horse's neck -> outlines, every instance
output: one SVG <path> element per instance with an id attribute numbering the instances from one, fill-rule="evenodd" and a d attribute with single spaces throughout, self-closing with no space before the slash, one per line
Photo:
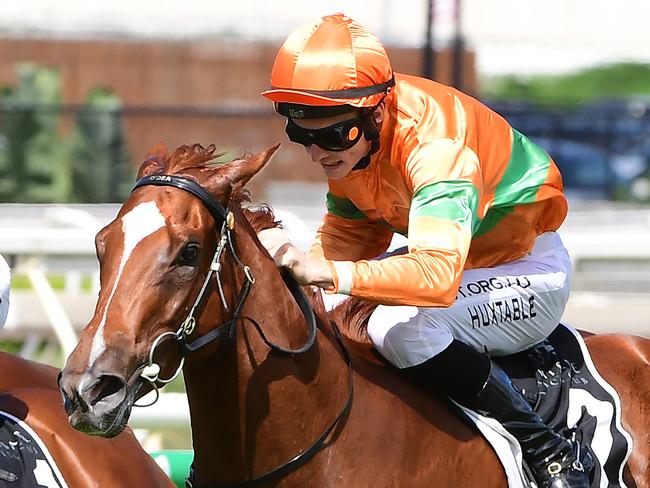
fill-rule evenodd
<path id="1" fill-rule="evenodd" d="M 248 320 L 244 318 L 237 326 L 236 340 L 227 344 L 218 357 L 189 360 L 184 371 L 191 411 L 196 470 L 201 482 L 234 481 L 261 474 L 285 462 L 314 441 L 344 402 L 346 393 L 345 365 L 332 342 L 319 333 L 311 350 L 301 355 L 286 355 L 273 352 Z M 271 260 L 261 252 L 247 231 L 237 228 L 237 249 L 243 263 L 251 267 L 256 280 L 242 311 L 243 315 L 258 322 L 268 339 L 286 348 L 297 348 L 303 344 L 307 335 L 306 321 Z M 230 293 L 238 294 L 240 283 Z M 241 278 L 242 273 L 240 269 L 233 271 Z"/>

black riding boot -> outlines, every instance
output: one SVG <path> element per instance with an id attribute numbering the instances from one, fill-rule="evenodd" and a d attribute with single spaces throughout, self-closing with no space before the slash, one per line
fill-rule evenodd
<path id="1" fill-rule="evenodd" d="M 440 354 L 421 364 L 404 370 L 427 387 L 437 389 L 462 405 L 475 410 L 482 414 L 497 419 L 521 444 L 523 458 L 534 472 L 539 488 L 590 488 L 588 474 L 577 459 L 571 442 L 552 431 L 532 409 L 512 383 L 510 379 L 502 369 L 487 357 L 458 340 L 454 340 L 450 346 Z"/>

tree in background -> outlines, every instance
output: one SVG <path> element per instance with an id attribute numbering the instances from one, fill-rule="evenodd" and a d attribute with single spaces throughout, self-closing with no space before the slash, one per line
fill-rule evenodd
<path id="1" fill-rule="evenodd" d="M 130 168 L 124 135 L 120 99 L 107 89 L 95 89 L 90 92 L 83 107 L 77 111 L 75 128 L 70 139 L 70 159 L 74 162 L 72 176 L 74 191 L 71 198 L 79 202 L 122 202 L 128 195 L 135 177 Z"/>
<path id="2" fill-rule="evenodd" d="M 5 89 L 2 103 L 3 117 L 1 130 L 4 136 L 4 143 L 0 151 L 0 198 L 5 201 L 43 202 L 52 201 L 64 201 L 70 189 L 70 164 L 66 157 L 66 149 L 57 136 L 58 117 L 51 112 L 51 107 L 60 104 L 60 78 L 57 71 L 26 64 L 17 67 L 18 83 L 16 87 Z M 48 110 L 37 110 L 36 107 L 48 108 Z"/>
<path id="3" fill-rule="evenodd" d="M 541 75 L 525 77 L 519 76 L 496 76 L 484 79 L 481 83 L 481 97 L 491 100 L 521 101 L 541 106 L 566 107 L 578 105 L 605 99 L 620 99 L 632 97 L 650 97 L 650 64 L 619 63 L 610 65 L 599 66 L 561 75 Z"/>
<path id="4" fill-rule="evenodd" d="M 118 97 L 105 90 L 92 90 L 83 106 L 76 110 L 75 122 L 71 134 L 66 137 L 62 129 L 61 83 L 60 74 L 55 70 L 31 64 L 22 64 L 17 67 L 18 81 L 17 86 L 0 89 L 0 201 L 32 203 L 57 202 L 96 202 L 121 201 L 126 195 L 133 176 L 128 174 L 126 146 L 122 128 L 121 106 Z"/>

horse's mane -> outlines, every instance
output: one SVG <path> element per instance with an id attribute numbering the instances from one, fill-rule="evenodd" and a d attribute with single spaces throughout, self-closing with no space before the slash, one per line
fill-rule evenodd
<path id="1" fill-rule="evenodd" d="M 369 317 L 378 305 L 377 303 L 364 300 L 353 297 L 351 297 L 334 308 L 329 314 L 330 319 L 337 323 L 345 331 L 345 335 L 358 342 L 370 345 L 371 342 L 367 334 L 367 328 Z"/>
<path id="2" fill-rule="evenodd" d="M 359 343 L 371 344 L 367 334 L 367 324 L 370 315 L 378 304 L 351 297 L 337 306 L 327 314 L 327 318 L 336 322 L 347 337 Z M 217 153 L 215 144 L 204 147 L 199 144 L 179 146 L 163 163 L 167 172 L 174 173 L 185 172 L 192 169 L 197 170 L 212 169 L 216 166 L 228 164 L 218 159 L 225 153 Z M 238 189 L 230 195 L 229 208 L 240 208 L 256 233 L 264 229 L 282 226 L 281 222 L 276 220 L 275 215 L 271 207 L 265 204 L 252 205 L 249 191 L 245 189 Z M 306 294 L 316 310 L 324 311 L 322 296 L 311 287 L 305 287 Z M 243 154 L 242 158 L 248 156 Z"/>
<path id="3" fill-rule="evenodd" d="M 378 304 L 351 297 L 337 306 L 327 314 L 327 319 L 335 321 L 344 334 L 354 341 L 366 344 L 371 344 L 367 334 L 367 325 L 370 315 Z M 272 208 L 267 205 L 262 205 L 254 207 L 240 207 L 250 203 L 250 198 L 247 191 L 242 191 L 234 195 L 235 199 L 231 198 L 231 205 L 238 204 L 256 233 L 263 229 L 275 227 L 281 227 L 281 222 L 276 220 Z M 310 301 L 316 310 L 324 310 L 322 295 L 312 287 L 306 287 L 305 291 Z"/>
<path id="4" fill-rule="evenodd" d="M 223 152 L 217 153 L 215 144 L 204 147 L 200 144 L 196 143 L 191 145 L 182 145 L 176 148 L 165 163 L 167 172 L 176 173 L 196 168 L 200 169 L 226 163 L 217 160 L 226 153 Z"/>
<path id="5" fill-rule="evenodd" d="M 327 319 L 333 320 L 347 337 L 359 343 L 371 344 L 367 333 L 367 326 L 370 315 L 378 305 L 375 303 L 351 297 L 342 302 L 327 314 Z M 282 226 L 281 222 L 276 220 L 272 208 L 265 204 L 253 207 L 247 206 L 250 202 L 250 194 L 245 189 L 231 196 L 231 206 L 238 204 L 242 209 L 244 214 L 256 233 L 264 229 Z M 306 295 L 316 310 L 324 310 L 322 295 L 312 287 L 305 287 Z"/>
<path id="6" fill-rule="evenodd" d="M 231 195 L 230 204 L 231 208 L 238 207 L 242 209 L 244 215 L 251 225 L 256 233 L 264 229 L 278 227 L 282 227 L 282 223 L 276 220 L 274 213 L 271 207 L 266 204 L 250 206 L 250 195 L 247 190 L 243 189 L 234 193 Z"/>
<path id="7" fill-rule="evenodd" d="M 157 173 L 175 174 L 186 173 L 192 170 L 205 171 L 212 171 L 233 161 L 246 158 L 250 154 L 245 154 L 230 161 L 224 161 L 220 159 L 226 152 L 216 152 L 216 147 L 213 143 L 205 147 L 198 143 L 181 145 L 170 154 L 166 154 L 166 148 L 160 153 L 160 146 L 154 146 L 149 155 L 143 163 L 156 162 L 159 167 Z M 241 208 L 256 232 L 266 228 L 281 226 L 280 222 L 275 221 L 274 213 L 268 205 L 261 205 L 254 208 L 249 208 L 251 201 L 249 192 L 244 189 L 233 191 L 230 197 L 229 208 Z"/>

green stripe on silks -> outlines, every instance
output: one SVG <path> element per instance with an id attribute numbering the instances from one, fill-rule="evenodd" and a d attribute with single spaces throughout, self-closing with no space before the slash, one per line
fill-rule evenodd
<path id="1" fill-rule="evenodd" d="M 513 212 L 516 206 L 492 207 L 487 213 L 483 220 L 474 234 L 474 237 L 478 237 L 488 232 L 497 226 L 499 222 L 509 214 Z"/>
<path id="2" fill-rule="evenodd" d="M 550 164 L 550 158 L 547 153 L 522 134 L 513 129 L 513 139 L 510 159 L 506 170 L 495 191 L 494 206 L 504 205 L 508 206 L 531 203 L 535 201 L 538 190 L 546 181 Z"/>
<path id="3" fill-rule="evenodd" d="M 481 222 L 477 216 L 478 192 L 473 183 L 467 180 L 454 180 L 450 181 L 441 181 L 420 188 L 412 197 L 409 219 L 421 217 L 433 217 L 454 222 L 463 227 L 470 227 L 473 233 Z"/>
<path id="4" fill-rule="evenodd" d="M 349 199 L 337 196 L 329 192 L 328 191 L 326 198 L 326 203 L 328 211 L 334 215 L 347 219 L 358 220 L 367 218 Z"/>
<path id="5" fill-rule="evenodd" d="M 475 234 L 476 237 L 484 234 L 495 228 L 502 219 L 514 211 L 516 206 L 535 202 L 539 189 L 546 181 L 550 164 L 550 158 L 547 153 L 521 133 L 513 129 L 513 138 L 511 154 L 507 168 L 495 191 L 493 207 L 488 211 Z"/>
<path id="6" fill-rule="evenodd" d="M 178 488 L 185 488 L 185 481 L 189 475 L 189 471 L 193 460 L 193 450 L 161 450 L 150 452 L 150 455 L 154 460 L 169 477 Z"/>

